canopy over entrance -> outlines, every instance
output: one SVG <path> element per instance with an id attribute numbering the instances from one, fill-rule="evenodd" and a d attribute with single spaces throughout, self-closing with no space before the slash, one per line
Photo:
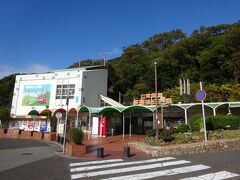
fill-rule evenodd
<path id="1" fill-rule="evenodd" d="M 149 106 L 138 105 L 134 106 L 131 106 L 125 107 L 124 111 L 123 109 L 124 112 L 129 111 L 135 111 L 139 110 L 142 111 L 147 110 L 153 112 L 155 112 L 156 108 L 156 106 Z"/>
<path id="2" fill-rule="evenodd" d="M 147 110 L 153 112 L 155 112 L 156 108 L 156 106 L 146 106 L 138 105 L 136 106 L 132 106 L 116 107 L 110 106 L 98 107 L 94 107 L 82 106 L 79 108 L 79 112 L 81 113 L 88 112 L 92 114 L 100 114 L 98 115 L 105 113 L 117 112 L 120 113 L 128 111 L 142 110 L 140 111 Z"/>

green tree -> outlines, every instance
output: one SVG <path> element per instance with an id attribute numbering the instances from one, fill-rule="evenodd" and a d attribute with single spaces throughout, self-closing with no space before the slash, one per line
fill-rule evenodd
<path id="1" fill-rule="evenodd" d="M 234 70 L 234 78 L 236 83 L 240 83 L 240 22 L 239 22 L 235 24 L 234 25 L 227 33 L 226 36 L 226 44 L 229 50 L 228 54 L 230 57 L 232 66 Z"/>

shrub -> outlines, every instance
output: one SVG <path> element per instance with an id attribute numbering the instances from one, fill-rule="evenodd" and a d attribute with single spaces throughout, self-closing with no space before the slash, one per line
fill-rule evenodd
<path id="1" fill-rule="evenodd" d="M 68 138 L 71 143 L 78 144 L 82 144 L 83 139 L 84 135 L 82 130 L 77 128 L 70 128 L 68 135 Z"/>
<path id="2" fill-rule="evenodd" d="M 155 137 L 156 135 L 156 129 L 150 129 L 146 131 L 146 135 L 149 137 Z M 163 128 L 159 128 L 158 130 L 159 134 L 158 132 L 159 135 L 163 130 Z"/>
<path id="3" fill-rule="evenodd" d="M 154 129 L 150 129 L 146 131 L 146 135 L 149 137 L 154 137 L 156 134 L 156 130 Z"/>
<path id="4" fill-rule="evenodd" d="M 172 131 L 164 129 L 165 130 L 162 130 L 159 134 L 159 138 L 165 142 L 170 142 L 174 140 L 173 133 Z"/>
<path id="5" fill-rule="evenodd" d="M 203 122 L 202 118 L 198 117 L 194 117 L 192 118 L 191 118 L 189 122 L 191 131 L 199 132 L 203 126 Z"/>
<path id="6" fill-rule="evenodd" d="M 170 128 L 170 130 L 173 134 L 178 133 L 179 133 L 179 132 L 178 128 L 173 127 L 175 128 Z"/>
<path id="7" fill-rule="evenodd" d="M 240 125 L 240 117 L 231 115 L 230 116 L 228 115 L 219 115 L 217 116 L 211 116 L 207 118 L 207 128 L 211 130 L 228 129 L 234 130 L 239 129 Z"/>
<path id="8" fill-rule="evenodd" d="M 194 140 L 191 135 L 192 134 L 188 134 L 178 133 L 180 134 L 175 134 L 174 137 L 174 139 L 177 144 L 188 143 L 193 143 L 194 141 Z"/>
<path id="9" fill-rule="evenodd" d="M 181 124 L 178 126 L 178 130 L 180 133 L 184 133 L 189 131 L 190 129 L 188 125 L 186 124 Z"/>

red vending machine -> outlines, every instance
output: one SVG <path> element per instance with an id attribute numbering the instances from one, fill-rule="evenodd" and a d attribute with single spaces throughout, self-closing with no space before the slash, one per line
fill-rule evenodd
<path id="1" fill-rule="evenodd" d="M 106 136 L 106 116 L 101 116 L 99 117 L 98 130 L 98 135 L 101 136 Z"/>

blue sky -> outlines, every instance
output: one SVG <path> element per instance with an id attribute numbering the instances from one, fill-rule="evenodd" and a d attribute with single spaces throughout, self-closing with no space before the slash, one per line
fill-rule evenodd
<path id="1" fill-rule="evenodd" d="M 87 59 L 89 58 L 98 59 L 102 58 L 102 53 L 108 53 L 108 59 L 120 56 L 123 48 L 135 43 L 140 43 L 157 33 L 165 32 L 174 29 L 179 28 L 189 35 L 193 30 L 198 28 L 202 25 L 209 26 L 220 24 L 233 23 L 240 20 L 240 0 L 200 0 L 141 0 L 0 0 L 0 77 L 16 72 L 39 72 L 57 69 L 62 69 L 67 67 L 80 59 Z"/>

